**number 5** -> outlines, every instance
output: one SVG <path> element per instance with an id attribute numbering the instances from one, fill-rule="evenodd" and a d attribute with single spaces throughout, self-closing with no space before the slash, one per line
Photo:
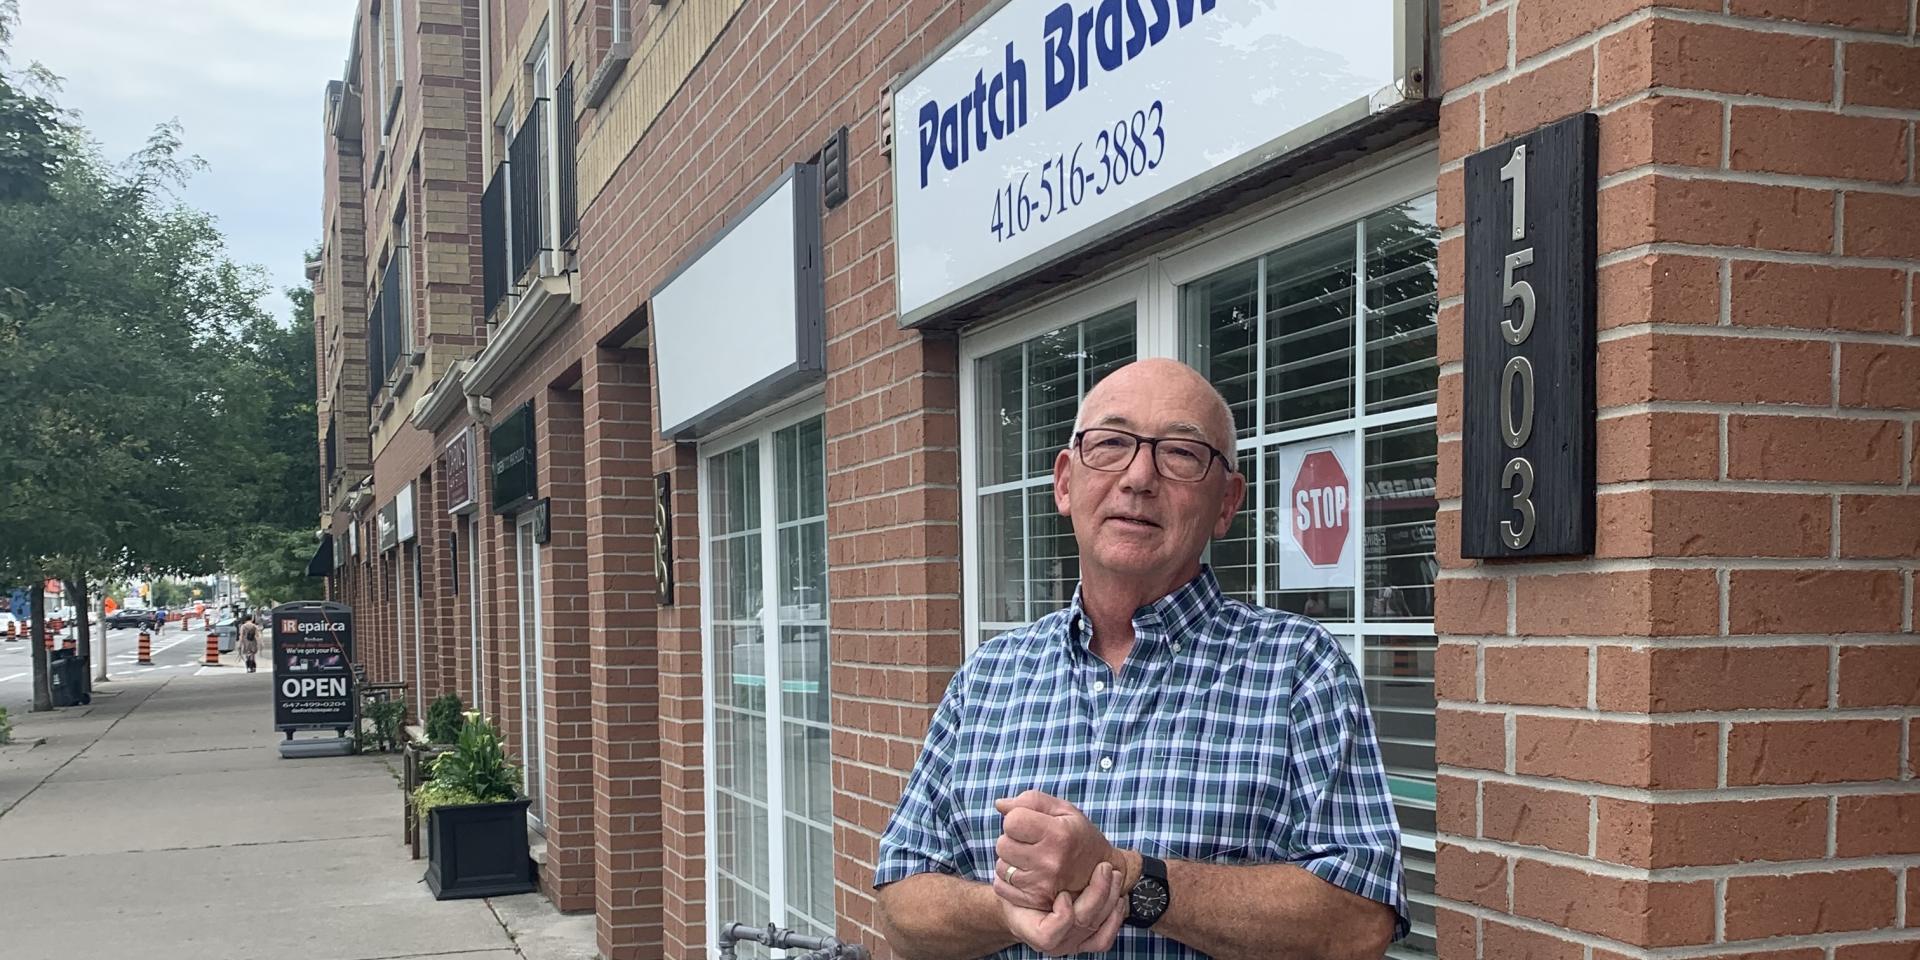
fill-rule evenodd
<path id="1" fill-rule="evenodd" d="M 1504 339 L 1512 346 L 1524 343 L 1534 326 L 1536 307 L 1535 295 L 1530 283 L 1524 280 L 1516 281 L 1513 276 L 1515 268 L 1532 265 L 1534 257 L 1533 248 L 1529 247 L 1507 255 L 1504 261 L 1503 306 L 1511 306 L 1517 299 L 1521 305 L 1521 316 L 1517 325 L 1509 318 L 1503 318 L 1501 326 Z"/>

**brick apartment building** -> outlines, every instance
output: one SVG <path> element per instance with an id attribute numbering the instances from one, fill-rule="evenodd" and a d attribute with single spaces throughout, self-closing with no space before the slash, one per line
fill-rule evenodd
<path id="1" fill-rule="evenodd" d="M 343 76 L 327 85 L 324 244 L 313 277 L 329 595 L 356 607 L 359 654 L 375 679 L 408 681 L 415 710 L 446 691 L 498 719 L 527 774 L 543 891 L 564 911 L 593 911 L 606 958 L 710 956 L 720 923 L 778 924 L 881 946 L 870 885 L 878 838 L 950 675 L 979 641 L 1065 604 L 1077 579 L 1072 533 L 1050 503 L 1050 468 L 1088 386 L 1132 357 L 1177 356 L 1207 373 L 1234 407 L 1248 506 L 1209 558 L 1230 594 L 1315 615 L 1346 643 L 1366 683 L 1402 825 L 1414 931 L 1394 956 L 1888 960 L 1920 957 L 1920 487 L 1920 352 L 1913 291 L 1920 266 L 1920 57 L 1914 0 L 1374 0 L 1332 8 L 1232 0 L 812 0 L 362 0 Z"/>

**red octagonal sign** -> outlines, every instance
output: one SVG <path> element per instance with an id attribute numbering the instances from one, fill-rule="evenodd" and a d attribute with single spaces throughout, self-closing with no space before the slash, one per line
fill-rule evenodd
<path id="1" fill-rule="evenodd" d="M 1318 567 L 1332 567 L 1339 563 L 1350 533 L 1349 480 L 1338 459 L 1331 450 L 1316 450 L 1304 457 L 1290 493 L 1293 521 L 1292 534 L 1311 565 Z"/>

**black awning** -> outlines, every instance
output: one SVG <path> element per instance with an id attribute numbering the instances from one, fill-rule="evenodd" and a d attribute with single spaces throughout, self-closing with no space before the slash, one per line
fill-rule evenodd
<path id="1" fill-rule="evenodd" d="M 325 577 L 330 576 L 334 566 L 334 539 L 331 533 L 324 533 L 315 554 L 310 560 L 306 572 L 309 577 Z"/>

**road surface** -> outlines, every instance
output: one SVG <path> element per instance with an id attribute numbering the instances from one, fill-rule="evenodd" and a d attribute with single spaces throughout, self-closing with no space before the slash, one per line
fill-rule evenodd
<path id="1" fill-rule="evenodd" d="M 105 629 L 97 622 L 92 636 L 97 644 L 104 632 L 109 659 L 109 678 L 164 677 L 191 674 L 198 669 L 205 652 L 205 631 L 196 620 L 194 629 L 182 631 L 178 623 L 170 624 L 153 638 L 153 667 L 137 665 L 138 628 Z M 11 642 L 0 641 L 0 705 L 16 717 L 28 711 L 32 701 L 30 645 L 24 638 Z M 232 654 L 223 654 L 222 662 L 235 662 Z"/>

